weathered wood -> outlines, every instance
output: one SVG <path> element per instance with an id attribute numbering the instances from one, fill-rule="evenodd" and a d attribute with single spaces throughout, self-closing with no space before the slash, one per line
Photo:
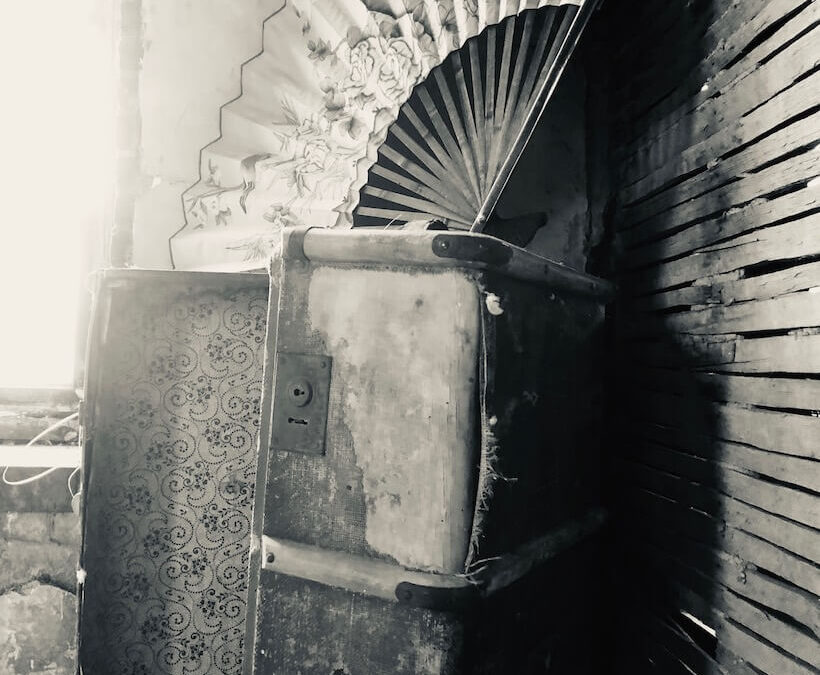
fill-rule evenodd
<path id="1" fill-rule="evenodd" d="M 772 330 L 787 330 L 820 326 L 820 296 L 817 292 L 800 291 L 765 300 L 744 301 L 727 305 L 717 304 L 705 308 L 660 315 L 633 315 L 629 331 L 636 336 L 679 334 L 699 334 L 704 335 L 739 334 Z"/>
<path id="2" fill-rule="evenodd" d="M 820 254 L 820 238 L 817 234 L 820 223 L 820 213 L 814 213 L 803 218 L 774 227 L 769 227 L 711 246 L 702 248 L 687 257 L 675 260 L 638 272 L 628 274 L 621 279 L 621 285 L 627 293 L 648 293 L 691 282 L 697 279 L 729 272 L 767 261 L 794 260 Z"/>
<path id="3" fill-rule="evenodd" d="M 626 565 L 633 565 L 638 603 L 655 617 L 641 617 L 650 635 L 635 645 L 664 672 L 715 673 L 815 673 L 820 632 L 818 561 L 820 557 L 820 419 L 815 412 L 820 404 L 820 220 L 817 185 L 820 174 L 820 78 L 816 45 L 820 22 L 820 3 L 804 0 L 773 0 L 669 7 L 645 14 L 637 30 L 641 47 L 626 44 L 614 72 L 629 72 L 613 90 L 618 122 L 614 129 L 615 265 L 620 292 L 615 331 L 616 352 L 621 358 L 617 381 L 620 456 L 612 464 L 618 469 L 621 531 L 631 538 L 625 548 Z M 704 659 L 676 623 L 683 608 L 716 629 L 716 660 Z"/>
<path id="4" fill-rule="evenodd" d="M 676 179 L 699 170 L 707 169 L 718 162 L 727 153 L 746 143 L 751 143 L 767 132 L 782 124 L 784 120 L 796 117 L 814 108 L 820 98 L 820 72 L 815 74 L 785 90 L 730 126 L 725 126 L 709 137 L 696 136 L 696 142 L 680 154 L 674 154 L 661 166 L 623 191 L 620 196 L 625 206 L 642 199 Z M 660 202 L 653 199 L 646 203 L 649 208 Z M 730 175 L 730 166 L 723 166 L 725 175 Z M 763 147 L 766 143 L 762 140 L 757 147 Z M 774 133 L 772 138 L 781 134 Z M 785 147 L 777 149 L 786 151 Z"/>
<path id="5" fill-rule="evenodd" d="M 734 176 L 739 179 L 677 205 L 665 212 L 655 215 L 620 233 L 619 237 L 625 247 L 633 247 L 652 239 L 657 239 L 661 234 L 673 232 L 700 219 L 712 218 L 733 208 L 742 206 L 756 199 L 770 195 L 790 186 L 799 187 L 820 175 L 818 164 L 820 149 L 814 148 L 793 157 L 788 157 L 756 173 Z M 820 121 L 820 112 L 816 117 Z"/>
<path id="6" fill-rule="evenodd" d="M 702 483 L 690 475 L 696 472 L 678 462 L 658 458 L 652 453 L 620 465 L 626 482 L 675 500 L 686 506 L 697 509 L 713 517 L 717 522 L 718 531 L 714 534 L 715 540 L 724 539 L 722 547 L 727 550 L 734 545 L 740 550 L 760 548 L 750 560 L 755 563 L 768 555 L 790 570 L 789 578 L 802 579 L 800 585 L 818 594 L 818 582 L 813 579 L 813 567 L 805 560 L 814 560 L 820 552 L 820 535 L 810 526 L 796 524 L 751 504 L 772 501 L 761 486 L 762 481 L 752 482 L 751 487 L 739 493 L 733 493 L 736 484 L 742 482 L 726 476 L 730 471 L 709 467 L 713 475 L 704 477 L 701 472 Z M 764 543 L 756 543 L 745 532 L 760 539 Z M 719 527 L 722 521 L 731 529 L 724 530 Z M 801 520 L 809 520 L 814 518 L 801 515 Z"/>
<path id="7" fill-rule="evenodd" d="M 802 34 L 817 22 L 820 12 L 813 2 L 779 31 L 730 69 L 708 74 L 701 82 L 707 87 L 674 108 L 675 96 L 671 97 L 653 112 L 658 122 L 654 124 L 644 121 L 644 131 L 624 150 L 624 157 L 633 157 L 628 169 L 623 170 L 621 186 L 639 179 L 658 166 L 667 158 L 680 152 L 695 137 L 691 130 L 698 129 L 698 136 L 714 133 L 726 119 L 737 119 L 786 88 L 814 69 L 820 59 L 813 47 L 812 34 Z M 768 61 L 764 59 L 791 40 L 796 40 Z"/>
<path id="8" fill-rule="evenodd" d="M 628 253 L 622 262 L 624 269 L 633 269 L 663 260 L 684 255 L 760 228 L 794 220 L 817 208 L 818 197 L 815 189 L 803 188 L 770 199 L 762 198 L 754 200 L 742 206 L 722 211 L 718 216 L 694 224 L 661 239 L 644 244 Z"/>
<path id="9" fill-rule="evenodd" d="M 642 120 L 644 130 L 659 127 L 659 123 L 672 116 L 676 109 L 688 102 L 704 100 L 702 88 L 703 83 L 726 70 L 755 37 L 762 27 L 771 22 L 772 15 L 761 15 L 761 11 L 768 3 L 787 7 L 787 0 L 774 3 L 752 0 L 747 3 L 727 3 L 722 14 L 715 15 L 702 34 L 696 37 L 700 58 L 693 68 L 676 82 L 677 87 L 662 98 L 658 97 L 657 87 L 625 87 L 615 94 L 623 104 L 623 111 L 620 117 L 624 125 L 632 120 Z M 689 46 L 693 39 L 692 35 L 680 32 L 681 16 L 680 6 L 664 5 L 674 10 L 667 17 L 663 14 L 647 17 L 642 25 L 652 25 L 652 37 L 658 35 L 658 40 L 653 40 L 654 52 L 634 54 L 633 60 L 627 63 L 622 57 L 618 62 L 619 66 L 640 72 L 649 68 L 662 72 L 656 62 L 663 62 L 672 45 Z M 755 49 L 756 54 L 749 54 L 729 69 L 735 78 L 745 71 L 738 69 L 738 64 L 749 70 L 748 60 L 761 58 L 760 47 L 775 48 L 767 42 Z M 641 132 L 627 127 L 620 130 L 627 140 L 634 139 Z M 629 146 L 626 142 L 619 159 L 623 159 Z M 665 83 L 661 74 L 660 83 Z M 675 30 L 670 36 L 670 28 Z"/>
<path id="10" fill-rule="evenodd" d="M 716 438 L 748 444 L 766 450 L 815 459 L 820 457 L 820 418 L 804 415 L 744 407 L 732 404 L 712 404 L 705 407 L 697 398 L 652 392 L 636 392 L 633 399 L 635 406 L 632 412 L 635 418 L 681 429 L 689 433 L 695 432 Z"/>
<path id="11" fill-rule="evenodd" d="M 70 414 L 55 416 L 51 414 L 41 415 L 37 410 L 33 415 L 21 408 L 16 408 L 9 410 L 2 408 L 0 412 L 0 442 L 7 441 L 24 443 L 31 440 L 51 426 L 58 423 Z M 72 419 L 39 439 L 40 444 L 50 443 L 63 443 L 68 435 L 71 442 L 76 442 L 78 430 L 78 422 Z"/>
<path id="12" fill-rule="evenodd" d="M 761 373 L 786 373 L 815 374 L 820 373 L 820 335 L 796 332 L 792 335 L 766 338 L 739 340 L 736 344 L 733 363 L 727 365 L 724 369 L 728 372 Z"/>
<path id="13" fill-rule="evenodd" d="M 820 523 L 818 508 L 810 494 L 767 481 L 764 476 L 817 492 L 820 485 L 820 479 L 817 475 L 816 464 L 809 460 L 759 451 L 742 445 L 723 442 L 714 447 L 708 442 L 699 446 L 688 438 L 676 444 L 675 449 L 647 441 L 646 437 L 661 442 L 666 440 L 666 434 L 649 432 L 639 436 L 641 429 L 636 429 L 635 436 L 644 440 L 631 445 L 626 454 L 648 465 L 714 489 L 722 493 L 778 515 L 815 527 Z M 810 559 L 804 546 L 798 553 Z M 707 495 L 712 501 L 725 498 L 714 495 Z"/>
<path id="14" fill-rule="evenodd" d="M 668 450 L 677 450 L 704 460 L 709 460 L 726 464 L 748 473 L 753 472 L 770 478 L 814 491 L 820 491 L 820 479 L 812 469 L 815 465 L 814 460 L 759 449 L 749 445 L 716 439 L 712 436 L 703 435 L 695 429 L 686 429 L 658 424 L 647 424 L 636 421 L 626 420 L 625 432 L 636 437 L 662 444 Z M 651 450 L 661 451 L 660 447 Z"/>
<path id="15" fill-rule="evenodd" d="M 776 378 L 710 373 L 652 368 L 633 370 L 633 376 L 638 385 L 654 391 L 660 391 L 669 393 L 694 395 L 710 401 L 734 402 L 773 408 L 781 408 L 815 410 L 820 404 L 820 380 L 812 379 Z"/>
<path id="16" fill-rule="evenodd" d="M 630 206 L 624 207 L 620 218 L 626 227 L 632 227 L 665 212 L 743 177 L 752 177 L 756 171 L 776 160 L 817 141 L 820 137 L 820 113 L 816 113 L 777 131 L 727 158 L 718 160 L 719 155 L 714 157 L 704 165 L 704 170 L 681 182 L 677 182 L 656 195 Z M 761 183 L 765 190 L 765 183 Z"/>
<path id="17" fill-rule="evenodd" d="M 643 621 L 643 625 L 652 639 L 660 642 L 672 653 L 689 668 L 689 673 L 694 672 L 700 675 L 729 675 L 728 671 L 723 668 L 705 652 L 682 630 L 676 626 L 674 628 L 671 615 L 664 620 L 650 611 L 646 611 L 641 614 Z"/>
<path id="18" fill-rule="evenodd" d="M 733 621 L 759 635 L 787 653 L 809 664 L 815 660 L 817 640 L 773 615 L 760 609 L 735 592 L 721 585 L 716 585 L 697 570 L 682 563 L 673 557 L 658 551 L 654 557 L 661 569 L 674 571 L 674 580 L 670 583 L 668 591 L 678 606 L 703 620 L 715 630 L 720 640 Z"/>
<path id="19" fill-rule="evenodd" d="M 723 586 L 753 601 L 769 607 L 790 617 L 805 626 L 816 635 L 820 637 L 820 611 L 817 606 L 817 597 L 792 585 L 763 574 L 753 565 L 738 556 L 713 548 L 711 544 L 689 538 L 691 531 L 682 531 L 678 512 L 690 517 L 696 512 L 674 511 L 667 507 L 670 503 L 644 491 L 635 491 L 636 510 L 631 515 L 644 525 L 650 520 L 653 524 L 635 544 L 643 551 L 658 549 L 670 557 L 698 570 L 715 584 Z"/>
<path id="20" fill-rule="evenodd" d="M 711 277 L 695 281 L 695 285 L 642 297 L 635 298 L 630 304 L 633 310 L 643 312 L 662 310 L 689 305 L 727 304 L 751 300 L 767 299 L 799 291 L 816 288 L 820 289 L 820 261 L 804 265 L 799 265 L 767 274 L 745 278 L 741 276 L 741 272 L 730 273 L 727 281 L 721 276 Z"/>

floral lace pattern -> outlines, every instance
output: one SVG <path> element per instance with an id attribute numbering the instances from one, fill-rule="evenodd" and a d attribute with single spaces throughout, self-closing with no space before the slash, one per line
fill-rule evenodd
<path id="1" fill-rule="evenodd" d="M 149 301 L 131 293 L 119 307 L 114 299 L 105 347 L 89 484 L 84 560 L 87 576 L 84 590 L 81 658 L 85 672 L 195 674 L 213 673 L 236 674 L 241 668 L 246 606 L 248 552 L 255 472 L 267 303 L 267 288 L 225 292 L 176 290 L 155 285 Z"/>

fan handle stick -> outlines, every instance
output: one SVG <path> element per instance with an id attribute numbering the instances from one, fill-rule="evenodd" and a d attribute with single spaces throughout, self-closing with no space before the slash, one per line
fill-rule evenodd
<path id="1" fill-rule="evenodd" d="M 506 185 L 554 91 L 567 64 L 579 41 L 584 29 L 593 13 L 603 0 L 588 0 L 577 12 L 559 50 L 554 62 L 547 68 L 541 76 L 537 95 L 531 105 L 523 124 L 516 137 L 485 197 L 470 229 L 471 232 L 481 232 L 495 208 Z"/>

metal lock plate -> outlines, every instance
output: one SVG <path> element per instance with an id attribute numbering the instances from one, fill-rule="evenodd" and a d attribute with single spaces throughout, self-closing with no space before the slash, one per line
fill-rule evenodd
<path id="1" fill-rule="evenodd" d="M 271 447 L 276 450 L 283 450 L 318 455 L 324 455 L 328 407 L 330 378 L 332 360 L 329 356 L 291 353 L 278 353 L 275 374 Z"/>

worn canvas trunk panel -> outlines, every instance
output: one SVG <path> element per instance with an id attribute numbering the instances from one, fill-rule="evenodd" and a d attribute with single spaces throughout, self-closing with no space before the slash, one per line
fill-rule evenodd
<path id="1" fill-rule="evenodd" d="M 248 641 L 247 672 L 363 675 L 372 673 L 429 674 L 531 672 L 593 673 L 595 666 L 562 656 L 568 670 L 546 670 L 581 634 L 583 619 L 569 611 L 595 584 L 597 569 L 590 547 L 576 546 L 556 564 L 542 565 L 551 555 L 531 542 L 598 504 L 596 477 L 600 391 L 598 359 L 604 314 L 599 280 L 567 271 L 488 237 L 421 232 L 337 234 L 309 229 L 292 233 L 284 245 L 278 308 L 273 305 L 269 325 L 275 334 L 266 363 L 255 533 L 260 539 L 251 561 L 255 623 Z M 300 398 L 306 388 L 327 402 L 327 414 Z M 320 446 L 295 440 L 307 428 L 323 437 Z M 293 360 L 306 363 L 317 358 L 328 370 L 292 369 Z M 499 561 L 508 566 L 492 579 L 485 572 Z"/>
<path id="2" fill-rule="evenodd" d="M 84 673 L 238 673 L 241 668 L 246 611 L 247 573 L 268 293 L 267 275 L 135 272 L 106 272 L 98 289 L 91 344 L 85 420 L 84 519 L 79 660 Z"/>

